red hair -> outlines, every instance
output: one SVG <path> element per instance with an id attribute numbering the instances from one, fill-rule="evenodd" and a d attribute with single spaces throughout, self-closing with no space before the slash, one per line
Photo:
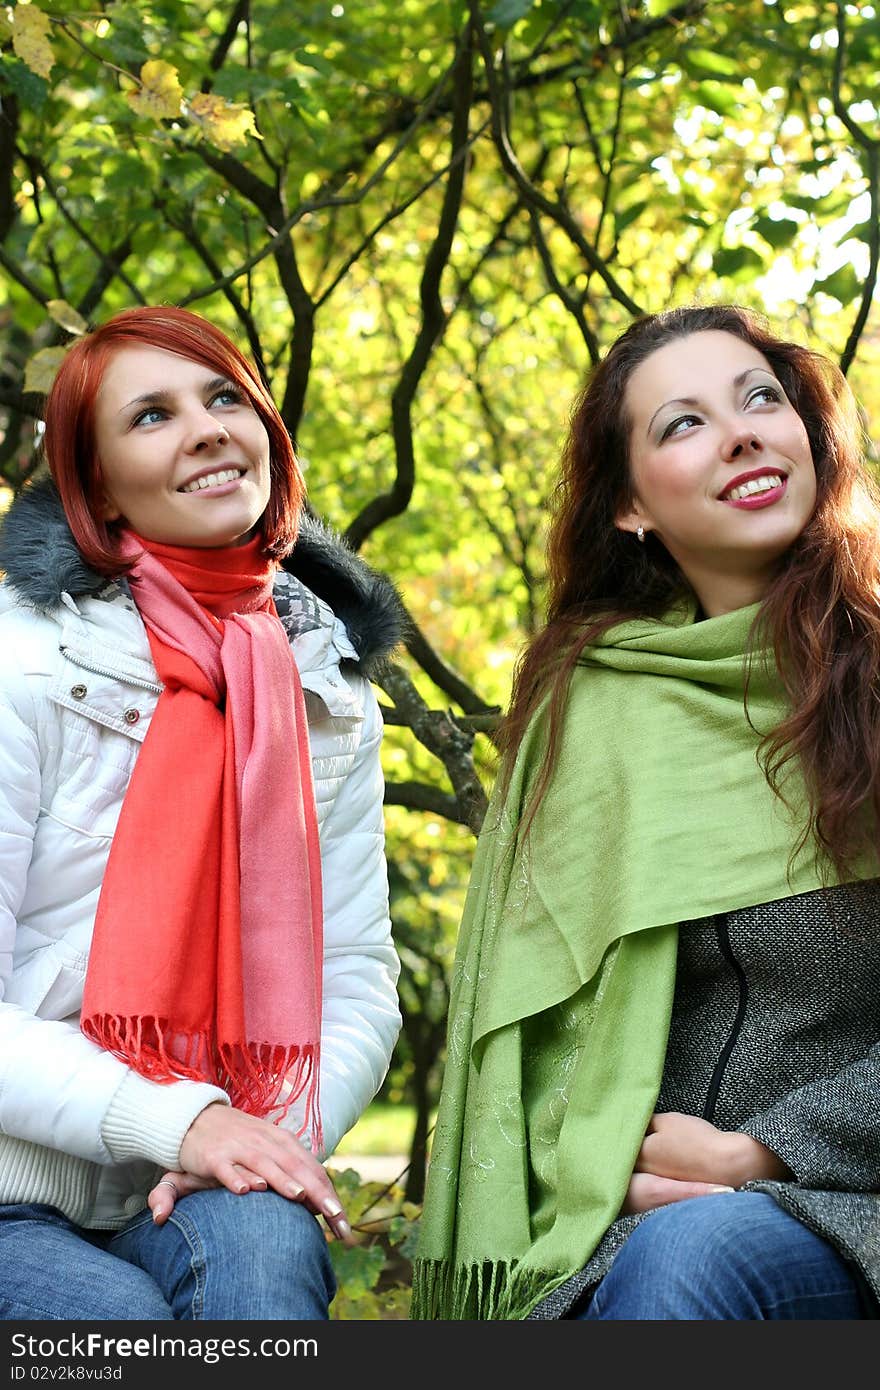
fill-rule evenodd
<path id="1" fill-rule="evenodd" d="M 95 402 L 108 364 L 115 351 L 132 346 L 159 348 L 200 363 L 233 382 L 245 394 L 267 431 L 270 443 L 270 498 L 262 520 L 265 553 L 280 559 L 293 548 L 306 489 L 287 430 L 275 404 L 251 363 L 226 335 L 202 317 L 174 306 L 143 306 L 124 310 L 72 345 L 62 363 L 46 399 L 44 447 L 47 461 L 78 549 L 89 566 L 102 575 L 117 576 L 129 567 L 117 552 L 113 525 L 102 517 L 103 487 L 95 437 Z"/>

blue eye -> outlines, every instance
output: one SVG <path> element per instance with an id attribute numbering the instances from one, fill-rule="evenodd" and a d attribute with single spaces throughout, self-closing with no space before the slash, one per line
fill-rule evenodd
<path id="1" fill-rule="evenodd" d="M 157 406 L 153 406 L 139 413 L 132 421 L 133 426 L 156 423 L 161 419 L 165 417 L 166 412 Z"/>
<path id="2" fill-rule="evenodd" d="M 684 426 L 688 427 L 693 424 L 701 424 L 700 418 L 694 415 L 684 415 L 673 420 L 666 426 L 661 435 L 661 441 L 681 432 L 681 427 Z"/>
<path id="3" fill-rule="evenodd" d="M 238 388 L 231 385 L 227 385 L 220 390 L 211 398 L 211 404 L 230 405 L 235 405 L 247 403 L 243 394 Z"/>

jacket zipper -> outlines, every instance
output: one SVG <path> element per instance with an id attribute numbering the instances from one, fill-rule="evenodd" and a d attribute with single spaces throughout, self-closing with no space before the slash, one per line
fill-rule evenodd
<path id="1" fill-rule="evenodd" d="M 746 1010 L 748 990 L 747 978 L 731 947 L 726 917 L 720 917 L 716 922 L 716 929 L 721 953 L 733 969 L 739 984 L 739 1003 L 734 1021 L 728 1037 L 714 1068 L 708 1089 L 704 1109 L 704 1118 L 710 1122 L 714 1122 L 714 1115 L 720 1088 L 728 1062 L 743 1025 Z"/>
<path id="2" fill-rule="evenodd" d="M 151 682 L 128 673 L 124 673 L 87 661 L 64 645 L 60 645 L 59 649 L 64 656 L 76 665 L 89 672 L 149 690 L 157 694 L 161 694 L 164 688 L 161 684 Z"/>

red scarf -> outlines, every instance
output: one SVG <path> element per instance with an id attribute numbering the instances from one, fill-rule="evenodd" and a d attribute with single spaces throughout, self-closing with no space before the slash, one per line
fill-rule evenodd
<path id="1" fill-rule="evenodd" d="M 321 1146 L 318 1088 L 323 946 L 320 855 L 306 713 L 300 678 L 272 599 L 273 566 L 260 555 L 261 539 L 219 551 L 162 546 L 124 532 L 122 554 L 137 559 L 129 578 L 163 688 L 124 800 L 98 903 L 81 1016 L 81 1031 L 152 1081 L 169 1082 L 181 1077 L 209 1081 L 225 1089 L 234 1106 L 261 1117 L 279 1106 L 279 1117 L 305 1091 L 307 1130 Z"/>

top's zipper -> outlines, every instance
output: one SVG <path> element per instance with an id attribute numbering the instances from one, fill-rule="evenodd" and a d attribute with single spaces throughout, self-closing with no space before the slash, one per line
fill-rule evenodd
<path id="1" fill-rule="evenodd" d="M 721 952 L 733 969 L 739 982 L 739 1006 L 728 1037 L 714 1068 L 708 1089 L 704 1111 L 704 1119 L 714 1123 L 714 1115 L 720 1088 L 729 1058 L 736 1043 L 744 1021 L 747 1002 L 748 987 L 746 975 L 731 946 L 726 917 L 720 917 L 715 923 Z"/>
<path id="2" fill-rule="evenodd" d="M 151 691 L 157 694 L 162 694 L 164 687 L 160 684 L 132 675 L 127 672 L 123 673 L 97 664 L 85 659 L 68 647 L 60 644 L 61 653 L 79 667 L 92 673 L 140 687 Z"/>

